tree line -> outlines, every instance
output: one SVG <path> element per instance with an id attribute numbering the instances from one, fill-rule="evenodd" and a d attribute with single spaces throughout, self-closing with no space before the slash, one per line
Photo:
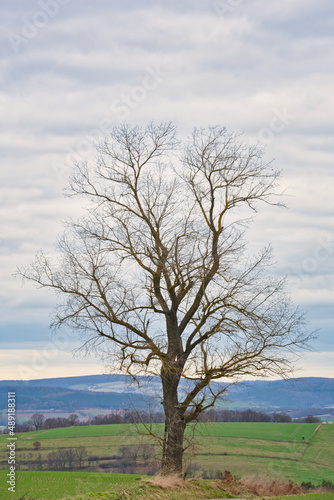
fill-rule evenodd
<path id="1" fill-rule="evenodd" d="M 62 428 L 80 425 L 96 425 L 119 424 L 156 423 L 165 423 L 165 415 L 161 412 L 139 412 L 127 411 L 94 416 L 86 421 L 80 420 L 77 414 L 72 414 L 68 417 L 63 417 L 45 418 L 43 414 L 39 413 L 33 414 L 30 419 L 16 427 L 16 432 L 25 432 L 58 428 Z M 293 419 L 286 412 L 275 412 L 270 414 L 250 409 L 245 410 L 210 410 L 201 414 L 196 421 L 201 422 L 272 422 L 287 423 L 291 422 L 312 423 L 321 423 L 321 419 L 313 415 L 307 415 L 306 417 Z M 2 433 L 7 433 L 6 428 Z"/>

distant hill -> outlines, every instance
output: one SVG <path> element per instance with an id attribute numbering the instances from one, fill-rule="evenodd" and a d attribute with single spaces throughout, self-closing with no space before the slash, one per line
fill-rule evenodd
<path id="1" fill-rule="evenodd" d="M 5 410 L 7 407 L 7 393 L 11 391 L 16 391 L 16 406 L 18 410 L 48 410 L 52 409 L 58 411 L 75 412 L 79 410 L 90 408 L 107 409 L 115 409 L 137 407 L 145 406 L 147 403 L 141 394 L 131 394 L 131 397 L 125 393 L 80 391 L 54 386 L 41 386 L 14 384 L 6 385 L 0 384 L 0 410 Z"/>
<path id="2" fill-rule="evenodd" d="M 70 388 L 74 386 L 82 385 L 87 387 L 96 384 L 101 384 L 108 383 L 111 381 L 117 381 L 124 382 L 129 379 L 129 376 L 123 375 L 112 374 L 108 375 L 91 375 L 85 376 L 65 377 L 53 378 L 30 380 L 31 381 L 21 380 L 4 380 L 0 381 L 0 387 L 2 386 L 15 385 L 16 387 L 21 386 L 27 387 L 31 386 L 38 387 L 55 387 Z"/>
<path id="3" fill-rule="evenodd" d="M 112 374 L 110 375 L 100 375 L 43 379 L 28 381 L 9 380 L 0 382 L 0 409 L 5 409 L 7 404 L 7 391 L 16 391 L 18 408 L 23 410 L 48 409 L 75 411 L 86 408 L 114 409 L 127 408 L 132 405 L 140 406 L 147 404 L 149 398 L 154 398 L 159 405 L 161 395 L 161 386 L 159 377 L 139 377 L 144 390 L 139 392 L 137 384 L 131 384 L 130 376 Z M 330 413 L 330 408 L 334 409 L 334 379 L 313 377 L 287 380 L 242 382 L 230 387 L 224 398 L 224 403 L 220 402 L 218 406 L 260 409 L 267 411 L 287 411 L 299 409 L 327 409 Z M 187 381 L 181 380 L 181 386 L 185 390 Z M 224 386 L 223 383 L 215 382 L 215 385 Z"/>
<path id="4" fill-rule="evenodd" d="M 270 406 L 290 409 L 295 408 L 322 408 L 334 406 L 334 379 L 328 378 L 315 378 L 302 378 L 285 381 L 285 380 L 246 382 L 246 384 L 238 385 L 230 389 L 229 396 L 233 401 L 242 401 L 251 405 L 261 405 L 265 404 Z"/>

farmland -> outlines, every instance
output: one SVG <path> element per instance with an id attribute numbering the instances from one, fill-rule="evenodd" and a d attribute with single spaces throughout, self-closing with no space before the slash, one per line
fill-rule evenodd
<path id="1" fill-rule="evenodd" d="M 197 424 L 196 429 L 196 435 L 200 438 L 205 439 L 211 436 L 218 437 L 237 438 L 260 439 L 274 441 L 301 441 L 303 434 L 306 442 L 310 440 L 319 424 L 283 423 L 256 423 L 220 422 L 218 423 L 207 423 Z M 80 426 L 42 430 L 17 434 L 16 437 L 21 441 L 28 441 L 38 439 L 67 439 L 72 438 L 76 439 L 105 436 L 119 436 L 124 437 L 137 435 L 137 429 L 144 432 L 144 426 L 140 425 L 136 426 L 132 424 L 110 424 L 108 425 Z M 155 432 L 162 432 L 163 428 L 163 424 L 153 424 L 151 429 Z M 0 443 L 6 440 L 6 435 L 0 436 Z M 188 434 L 192 434 L 192 425 L 188 426 Z M 331 424 L 320 426 L 331 428 Z"/>
<path id="2" fill-rule="evenodd" d="M 21 472 L 17 475 L 21 490 L 14 493 L 2 490 L 1 500 L 19 500 L 23 499 L 48 500 L 138 500 L 202 500 L 210 498 L 227 498 L 231 496 L 219 481 L 199 481 L 194 480 L 188 481 L 183 485 L 178 485 L 174 488 L 165 490 L 148 483 L 146 479 L 132 475 L 92 473 L 49 472 Z M 270 500 L 333 500 L 334 493 L 315 493 L 311 494 L 275 497 Z"/>
<path id="3" fill-rule="evenodd" d="M 177 484 L 172 488 L 165 489 L 148 483 L 147 479 L 136 475 L 74 472 L 49 472 L 23 471 L 18 473 L 17 478 L 18 489 L 14 493 L 2 488 L 0 500 L 113 500 L 202 500 L 210 498 L 228 498 L 232 496 L 222 482 L 217 480 L 188 480 L 181 484 Z M 334 500 L 334 493 L 312 493 L 289 496 L 272 497 L 271 500 Z"/>
<path id="4" fill-rule="evenodd" d="M 61 472 L 57 471 L 47 472 L 48 471 L 38 472 L 22 471 L 17 473 L 17 491 L 15 493 L 2 489 L 1 496 L 1 500 L 5 500 L 22 498 L 23 495 L 29 495 L 35 498 L 46 499 L 50 499 L 67 497 L 89 493 L 108 491 L 113 492 L 136 485 L 140 476 L 132 475 L 94 473 L 76 472 Z"/>
<path id="5" fill-rule="evenodd" d="M 196 425 L 194 441 L 186 456 L 187 466 L 191 474 L 197 476 L 212 477 L 227 470 L 240 477 L 263 473 L 286 480 L 290 479 L 299 484 L 310 481 L 314 484 L 320 484 L 322 480 L 334 482 L 334 424 L 325 424 L 271 423 L 236 423 L 213 423 Z M 91 491 L 105 491 L 111 488 L 110 477 L 116 479 L 122 476 L 91 472 L 77 471 L 73 472 L 47 471 L 47 457 L 50 452 L 72 448 L 85 447 L 87 455 L 84 465 L 86 471 L 102 471 L 119 472 L 120 460 L 119 449 L 126 446 L 149 445 L 158 453 L 159 447 L 146 436 L 138 436 L 138 429 L 135 425 L 113 424 L 114 425 L 83 426 L 46 430 L 17 434 L 17 458 L 20 469 L 17 473 L 18 492 L 25 493 L 27 484 L 38 484 L 39 491 L 43 491 L 45 478 L 52 476 L 54 485 L 58 484 L 57 479 L 64 473 L 68 486 L 68 496 L 72 490 L 76 494 L 85 493 L 86 477 L 90 479 Z M 122 472 L 151 473 L 148 465 L 144 465 L 139 457 L 136 463 Z M 1 468 L 5 469 L 7 436 L 3 434 L 0 438 L 0 452 Z M 151 430 L 160 435 L 163 431 L 163 424 L 155 424 Z M 136 475 L 124 475 L 128 482 L 135 481 Z M 40 450 L 35 450 L 33 444 L 37 439 L 41 444 Z M 41 472 L 25 470 L 39 467 L 45 469 Z M 95 455 L 95 463 L 87 459 Z M 188 435 L 190 439 L 193 429 L 189 428 Z M 35 460 L 40 454 L 40 466 Z"/>

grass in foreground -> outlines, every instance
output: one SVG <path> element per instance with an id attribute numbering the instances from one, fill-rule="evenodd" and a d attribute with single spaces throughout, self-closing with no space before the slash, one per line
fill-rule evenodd
<path id="1" fill-rule="evenodd" d="M 220 481 L 210 481 L 196 480 L 186 481 L 180 480 L 176 483 L 174 479 L 160 480 L 153 480 L 151 484 L 148 478 L 143 479 L 139 476 L 121 474 L 58 472 L 22 472 L 17 473 L 17 486 L 15 494 L 3 489 L 1 493 L 1 500 L 87 500 L 198 500 L 213 498 L 228 498 L 232 496 L 221 488 Z"/>
<path id="2" fill-rule="evenodd" d="M 334 498 L 334 493 L 312 493 L 314 494 L 293 495 L 284 496 L 274 497 L 270 500 L 333 500 Z"/>
<path id="3" fill-rule="evenodd" d="M 285 482 L 263 476 L 239 479 L 226 472 L 224 480 L 202 480 L 198 479 L 182 480 L 176 477 L 158 477 L 148 478 L 124 474 L 85 473 L 69 472 L 18 472 L 17 477 L 17 490 L 15 494 L 4 490 L 1 494 L 1 500 L 43 500 L 197 500 L 239 497 L 252 499 L 275 498 L 275 500 L 334 500 L 334 493 L 317 493 L 303 494 L 300 487 L 290 482 Z"/>
<path id="4" fill-rule="evenodd" d="M 239 497 L 240 498 L 264 500 L 264 499 L 281 500 L 334 500 L 334 493 L 323 493 L 301 494 L 301 488 L 290 482 L 286 483 L 278 480 L 271 480 L 266 477 L 249 478 L 239 480 L 229 473 L 223 480 L 190 480 L 184 481 L 176 477 L 161 477 L 157 476 L 150 479 L 141 481 L 139 485 L 132 488 L 126 489 L 118 492 L 115 497 L 109 494 L 91 495 L 76 497 L 76 500 L 110 500 L 116 498 L 119 500 L 202 500 Z M 286 492 L 293 493 L 288 495 L 274 496 L 277 492 L 286 493 Z M 75 500 L 69 498 L 65 500 Z"/>
<path id="5" fill-rule="evenodd" d="M 137 475 L 123 474 L 113 474 L 80 472 L 38 471 L 18 471 L 16 474 L 16 493 L 8 491 L 6 484 L 8 471 L 1 471 L 1 500 L 17 500 L 22 498 L 27 499 L 57 499 L 85 494 L 93 494 L 96 492 L 104 492 L 108 491 L 114 493 L 122 489 L 131 487 L 138 484 L 141 476 Z"/>

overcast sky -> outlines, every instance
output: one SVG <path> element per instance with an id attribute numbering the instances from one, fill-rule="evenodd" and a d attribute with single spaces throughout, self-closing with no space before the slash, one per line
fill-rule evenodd
<path id="1" fill-rule="evenodd" d="M 332 0 L 282 0 L 278 2 L 263 0 L 140 1 L 86 0 L 2 0 L 0 8 L 1 25 L 1 84 L 0 93 L 1 141 L 0 229 L 1 253 L 0 379 L 27 379 L 102 373 L 103 365 L 95 358 L 72 357 L 71 351 L 80 344 L 69 332 L 63 332 L 51 339 L 48 324 L 55 297 L 12 276 L 16 267 L 31 264 L 38 249 L 52 250 L 53 243 L 62 230 L 62 219 L 80 214 L 78 201 L 64 198 L 62 193 L 74 162 L 93 158 L 93 142 L 103 138 L 111 126 L 124 122 L 143 125 L 151 121 L 174 121 L 183 137 L 189 135 L 194 126 L 224 125 L 231 131 L 243 132 L 246 141 L 267 144 L 266 159 L 275 158 L 275 166 L 283 171 L 282 187 L 286 190 L 288 210 L 262 208 L 249 233 L 250 249 L 272 242 L 277 263 L 274 272 L 288 275 L 293 301 L 307 311 L 311 329 L 320 329 L 313 353 L 307 353 L 299 363 L 296 375 L 334 377 L 334 231 L 333 170 L 334 80 L 334 5 Z"/>

